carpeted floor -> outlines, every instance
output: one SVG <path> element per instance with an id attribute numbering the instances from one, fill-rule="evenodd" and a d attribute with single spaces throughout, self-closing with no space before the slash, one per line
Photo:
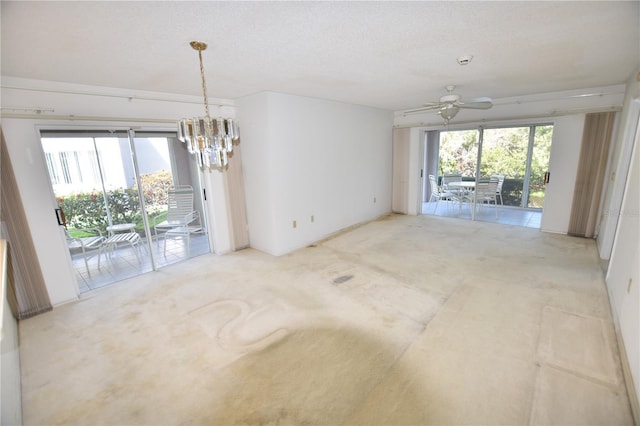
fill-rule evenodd
<path id="1" fill-rule="evenodd" d="M 249 249 L 221 257 L 207 255 L 86 294 L 82 300 L 20 323 L 24 425 L 65 424 L 87 425 L 268 424 L 385 424 L 632 424 L 603 277 L 594 241 L 543 233 L 534 229 L 429 216 L 391 216 L 361 226 L 315 245 L 277 258 Z"/>

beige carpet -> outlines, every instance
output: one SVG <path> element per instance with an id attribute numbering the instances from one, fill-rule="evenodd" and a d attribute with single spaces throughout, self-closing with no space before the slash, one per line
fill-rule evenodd
<path id="1" fill-rule="evenodd" d="M 90 425 L 265 424 L 305 425 L 376 424 L 581 424 L 632 424 L 603 278 L 594 241 L 542 233 L 531 229 L 434 217 L 389 216 L 278 259 L 250 249 L 220 257 L 208 255 L 90 293 L 82 300 L 20 323 L 24 421 L 26 425 L 62 424 Z"/>

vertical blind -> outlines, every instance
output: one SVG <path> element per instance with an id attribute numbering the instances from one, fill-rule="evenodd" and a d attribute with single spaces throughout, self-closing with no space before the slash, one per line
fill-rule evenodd
<path id="1" fill-rule="evenodd" d="M 591 238 L 595 236 L 602 190 L 606 169 L 610 144 L 615 117 L 615 112 L 607 112 L 605 113 L 592 113 L 586 115 L 573 200 L 568 233 L 570 235 Z"/>
<path id="2" fill-rule="evenodd" d="M 234 250 L 238 250 L 249 246 L 249 238 L 248 234 L 244 186 L 243 180 L 241 154 L 240 146 L 236 146 L 233 155 L 229 160 L 229 167 L 226 172 L 226 182 L 229 195 L 228 199 L 233 237 Z"/>
<path id="3" fill-rule="evenodd" d="M 9 274 L 8 279 L 11 295 L 9 302 L 13 299 L 17 302 L 18 319 L 24 319 L 52 309 L 49 297 L 33 242 L 30 229 L 18 189 L 16 180 L 4 137 L 0 129 L 1 148 L 0 153 L 0 168 L 2 184 L 2 191 L 0 191 L 0 219 L 5 223 L 9 242 L 9 262 L 8 268 Z"/>

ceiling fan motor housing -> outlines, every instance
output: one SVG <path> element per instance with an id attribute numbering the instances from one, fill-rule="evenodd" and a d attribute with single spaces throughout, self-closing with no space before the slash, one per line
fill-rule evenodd
<path id="1" fill-rule="evenodd" d="M 446 95 L 440 98 L 440 102 L 443 103 L 454 103 L 460 101 L 461 98 L 460 95 L 454 94 L 448 94 L 450 95 Z"/>

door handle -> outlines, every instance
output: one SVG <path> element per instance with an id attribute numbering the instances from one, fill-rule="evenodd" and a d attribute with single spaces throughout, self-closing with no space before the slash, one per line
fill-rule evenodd
<path id="1" fill-rule="evenodd" d="M 60 208 L 56 208 L 55 211 L 57 221 L 59 226 L 65 226 L 66 228 L 66 219 L 63 210 Z"/>
<path id="2" fill-rule="evenodd" d="M 550 172 L 546 172 L 544 175 L 544 183 L 545 185 L 549 183 L 550 179 Z"/>

